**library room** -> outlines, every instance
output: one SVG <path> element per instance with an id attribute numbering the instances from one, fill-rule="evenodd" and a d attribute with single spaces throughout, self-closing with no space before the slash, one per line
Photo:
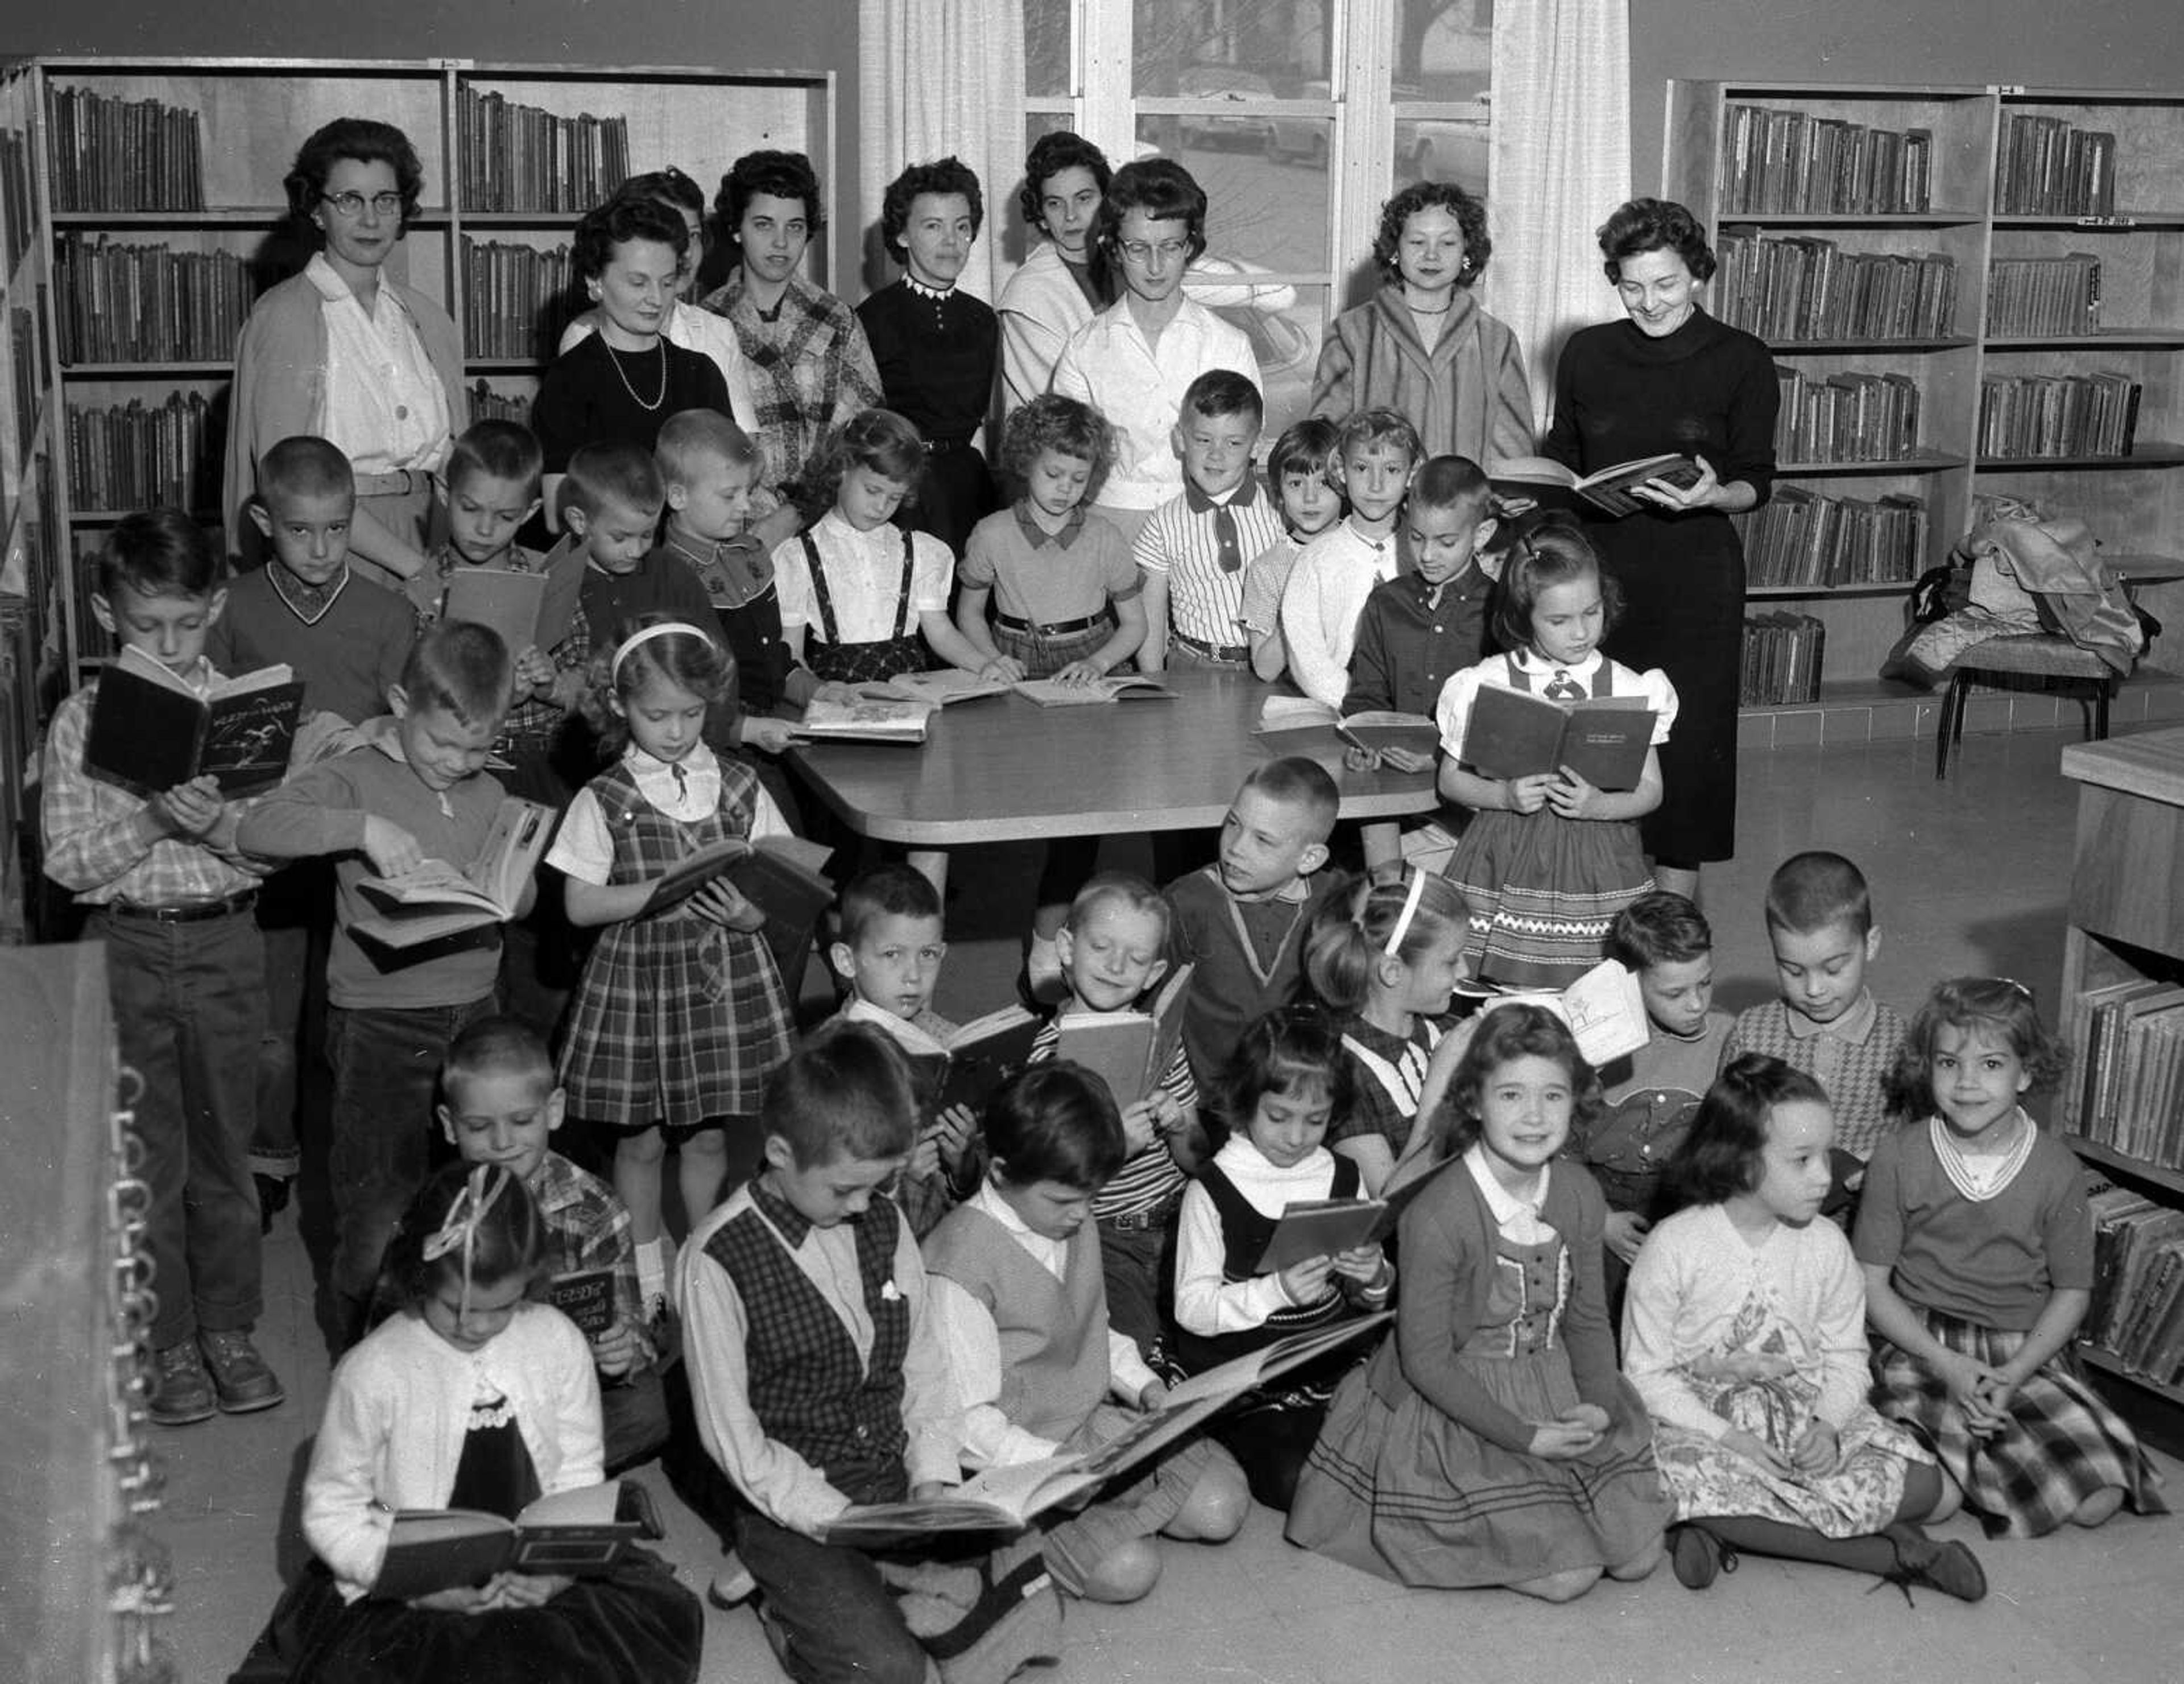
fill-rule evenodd
<path id="1" fill-rule="evenodd" d="M 1925 1679 L 2153 1684 L 2178 1676 L 2184 1436 L 2184 42 L 2150 0 L 875 0 L 174 11 L 87 0 L 16 21 L 0 70 L 0 1322 L 2 1676 L 37 1684 L 1350 1680 L 1551 1670 L 1632 1684 Z"/>

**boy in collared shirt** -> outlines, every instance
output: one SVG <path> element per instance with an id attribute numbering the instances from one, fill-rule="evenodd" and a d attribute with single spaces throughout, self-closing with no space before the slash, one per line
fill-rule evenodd
<path id="1" fill-rule="evenodd" d="M 1184 665 L 1237 667 L 1248 662 L 1251 651 L 1240 624 L 1245 566 L 1284 536 L 1280 510 L 1252 474 L 1252 452 L 1263 422 L 1263 400 L 1251 379 L 1232 370 L 1215 369 L 1194 380 L 1184 393 L 1172 443 L 1184 466 L 1184 488 L 1156 509 L 1136 534 L 1133 553 L 1145 580 L 1146 633 L 1138 660 L 1145 672 L 1164 671 L 1171 658 Z"/>
<path id="2" fill-rule="evenodd" d="M 146 1243 L 159 1290 L 148 1413 L 158 1425 L 177 1425 L 276 1406 L 286 1394 L 249 1338 L 262 1307 L 259 1208 L 248 1163 L 265 1005 L 263 945 L 252 913 L 260 870 L 248 862 L 237 836 L 239 811 L 206 775 L 146 798 L 103 779 L 85 760 L 97 686 L 95 680 L 59 705 L 46 745 L 41 813 L 47 875 L 91 909 L 86 938 L 105 943 L 108 980 L 121 1059 L 142 1078 L 135 1112 L 149 1197 Z M 202 694 L 220 677 L 202 652 L 224 605 L 220 564 L 203 530 L 180 512 L 161 510 L 124 516 L 100 552 L 92 611 L 101 626 Z"/>

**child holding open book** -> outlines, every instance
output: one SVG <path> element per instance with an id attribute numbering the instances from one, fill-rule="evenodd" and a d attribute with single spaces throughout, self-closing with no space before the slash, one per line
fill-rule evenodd
<path id="1" fill-rule="evenodd" d="M 716 756 L 701 735 L 709 706 L 731 683 L 732 661 L 705 631 L 679 621 L 655 620 L 625 637 L 610 656 L 595 664 L 592 719 L 616 761 L 574 797 L 548 860 L 566 875 L 568 917 L 578 927 L 604 927 L 578 985 L 561 1056 L 561 1074 L 571 1112 L 617 1132 L 613 1185 L 631 1213 L 642 1295 L 649 1313 L 666 1298 L 668 1247 L 661 1221 L 661 1168 L 669 1133 L 678 1138 L 682 1203 L 694 1221 L 712 1209 L 729 1169 L 724 1118 L 755 1117 L 764 1081 L 789 1053 L 790 1013 L 787 991 L 760 931 L 765 914 L 722 877 L 710 878 L 686 897 L 655 910 L 649 904 L 660 878 L 700 847 L 731 836 L 755 840 L 788 832 L 777 810 L 744 762 Z"/>
<path id="2" fill-rule="evenodd" d="M 1658 668 L 1639 674 L 1607 658 L 1601 649 L 1620 600 L 1583 530 L 1568 516 L 1547 516 L 1518 532 L 1505 555 L 1494 632 L 1507 652 L 1457 672 L 1442 689 L 1436 713 L 1445 753 L 1438 784 L 1442 795 L 1474 811 L 1449 871 L 1470 910 L 1474 974 L 1486 981 L 1520 988 L 1561 988 L 1600 962 L 1614 915 L 1654 885 L 1635 823 L 1663 799 L 1657 746 L 1667 740 L 1677 711 L 1676 691 Z M 1488 776 L 1479 769 L 1483 745 L 1466 741 L 1477 696 L 1487 687 L 1518 690 L 1561 703 L 1628 698 L 1657 716 L 1641 772 L 1630 789 L 1601 789 L 1569 766 L 1518 777 Z"/>

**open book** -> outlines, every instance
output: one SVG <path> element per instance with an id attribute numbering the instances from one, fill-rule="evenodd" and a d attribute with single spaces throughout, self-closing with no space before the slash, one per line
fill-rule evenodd
<path id="1" fill-rule="evenodd" d="M 1512 1004 L 1536 1005 L 1568 1023 L 1581 1053 L 1596 1069 L 1640 1050 L 1649 1041 L 1651 1032 L 1637 979 L 1627 967 L 1613 959 L 1602 961 L 1558 992 L 1521 992 L 1496 993 L 1486 999 L 1481 1013 Z"/>
<path id="2" fill-rule="evenodd" d="M 1152 676 L 1128 674 L 1099 678 L 1083 683 L 1067 683 L 1050 678 L 1020 681 L 1011 687 L 1018 694 L 1042 706 L 1067 706 L 1102 704 L 1126 700 L 1174 699 L 1176 693 Z"/>
<path id="3" fill-rule="evenodd" d="M 859 694 L 878 700 L 896 700 L 924 702 L 936 706 L 1006 694 L 1014 687 L 1006 680 L 981 678 L 973 673 L 955 667 L 928 672 L 900 674 L 883 682 L 859 685 Z"/>
<path id="4" fill-rule="evenodd" d="M 1193 966 L 1178 967 L 1162 986 L 1149 1012 L 1066 1012 L 1056 1020 L 1057 1038 L 1053 1057 L 1081 1064 L 1106 1082 L 1118 1108 L 1126 1110 L 1150 1095 L 1167 1075 L 1181 1046 L 1186 998 Z"/>
<path id="5" fill-rule="evenodd" d="M 398 1510 L 393 1518 L 385 1554 L 370 1594 L 381 1599 L 404 1599 L 454 1587 L 480 1585 L 500 1571 L 593 1577 L 613 1570 L 647 1530 L 642 1519 L 620 1520 L 621 1483 L 616 1480 L 541 1497 L 511 1520 L 483 1510 Z"/>
<path id="6" fill-rule="evenodd" d="M 1516 778 L 1570 769 L 1604 792 L 1635 789 L 1642 776 L 1658 715 L 1639 697 L 1607 697 L 1563 703 L 1517 689 L 1482 683 L 1476 689 L 1462 739 L 1461 762 L 1485 778 Z"/>
<path id="7" fill-rule="evenodd" d="M 89 772 L 136 790 L 157 795 L 203 774 L 212 775 L 224 796 L 278 783 L 287 770 L 305 689 L 284 664 L 219 681 L 202 697 L 159 662 L 130 644 L 100 676 L 85 742 L 85 763 Z"/>
<path id="8" fill-rule="evenodd" d="M 1044 1024 L 1042 1020 L 1019 1005 L 1011 1004 L 958 1027 L 942 1044 L 946 1062 L 933 1107 L 939 1112 L 962 1104 L 980 1112 L 994 1090 L 1025 1067 L 1033 1045 Z"/>
<path id="9" fill-rule="evenodd" d="M 1390 710 L 1367 710 L 1343 717 L 1337 710 L 1306 698 L 1269 694 L 1263 702 L 1254 734 L 1278 737 L 1330 729 L 1346 744 L 1373 752 L 1396 747 L 1431 758 L 1439 746 L 1439 731 L 1435 721 L 1427 716 Z"/>
<path id="10" fill-rule="evenodd" d="M 1494 465 L 1490 477 L 1498 489 L 1505 481 L 1514 486 L 1540 484 L 1566 488 L 1609 515 L 1621 517 L 1644 509 L 1661 507 L 1633 495 L 1629 488 L 1653 478 L 1680 489 L 1692 486 L 1702 477 L 1702 470 L 1692 457 L 1677 452 L 1618 462 L 1581 478 L 1563 464 L 1544 457 L 1526 456 L 1505 459 Z"/>
<path id="11" fill-rule="evenodd" d="M 1145 1413 L 1123 1433 L 1093 1450 L 984 1470 L 946 1497 L 926 1501 L 850 1507 L 827 1526 L 822 1541 L 863 1544 L 946 1532 L 1021 1530 L 1045 1511 L 1097 1489 L 1197 1430 L 1212 1415 L 1254 1389 L 1379 1328 L 1392 1313 L 1384 1311 L 1283 1339 L 1178 1384 L 1158 1408 Z"/>
<path id="12" fill-rule="evenodd" d="M 355 920 L 353 929 L 393 948 L 407 948 L 512 917 L 554 831 L 555 817 L 551 808 L 510 796 L 504 800 L 477 858 L 466 871 L 435 859 L 398 878 L 365 877 L 357 886 L 365 898 L 386 908 L 383 912 Z"/>
<path id="13" fill-rule="evenodd" d="M 792 993 L 800 985 L 805 960 L 820 922 L 834 899 L 834 886 L 822 871 L 833 851 L 827 845 L 790 835 L 765 837 L 755 843 L 739 838 L 724 838 L 698 849 L 659 878 L 638 915 L 646 917 L 675 906 L 716 878 L 724 878 L 765 914 L 766 923 L 760 932 Z"/>

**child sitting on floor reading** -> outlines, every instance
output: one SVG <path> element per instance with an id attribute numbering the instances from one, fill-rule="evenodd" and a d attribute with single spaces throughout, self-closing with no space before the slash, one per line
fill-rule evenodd
<path id="1" fill-rule="evenodd" d="M 983 1121 L 991 1162 L 985 1181 L 924 1243 L 933 1316 L 963 1410 L 962 1439 L 967 1465 L 994 1468 L 1096 1447 L 1131 1425 L 1128 1407 L 1156 1408 L 1167 1392 L 1133 1339 L 1112 1329 L 1107 1319 L 1100 1237 L 1089 1214 L 1100 1187 L 1123 1163 L 1126 1150 L 1120 1118 L 1102 1083 L 1079 1067 L 1062 1061 L 1028 1068 L 994 1093 Z M 1234 1536 L 1245 1516 L 1245 1480 L 1233 1461 L 1213 1443 L 1188 1441 L 1128 1485 L 1102 1492 L 1090 1507 L 1048 1525 L 1042 1540 L 1046 1562 L 1066 1590 L 1092 1600 L 1122 1603 L 1139 1599 L 1157 1582 L 1162 1565 L 1157 1536 L 1217 1542 Z"/>

